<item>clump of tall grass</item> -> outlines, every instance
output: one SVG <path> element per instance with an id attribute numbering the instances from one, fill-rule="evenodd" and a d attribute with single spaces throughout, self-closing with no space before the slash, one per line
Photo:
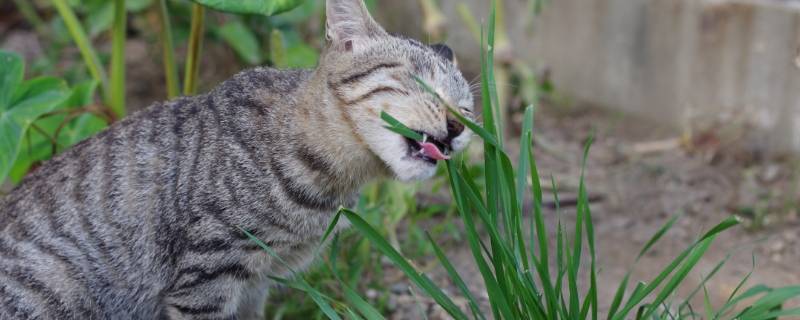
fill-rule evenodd
<path id="1" fill-rule="evenodd" d="M 613 297 L 598 297 L 598 272 L 593 220 L 586 185 L 581 173 L 574 229 L 569 236 L 561 222 L 555 230 L 546 230 L 542 207 L 543 194 L 532 146 L 533 105 L 526 110 L 520 142 L 520 155 L 516 168 L 505 151 L 497 122 L 498 102 L 493 69 L 495 12 L 493 7 L 489 22 L 486 48 L 483 52 L 481 84 L 483 120 L 482 126 L 467 119 L 451 108 L 450 112 L 477 134 L 483 141 L 484 152 L 485 188 L 481 188 L 465 168 L 465 160 L 446 162 L 452 196 L 465 226 L 466 239 L 487 291 L 491 310 L 482 310 L 466 283 L 433 239 L 428 237 L 437 257 L 453 283 L 468 301 L 468 310 L 461 310 L 446 293 L 424 274 L 419 272 L 370 225 L 355 212 L 344 209 L 339 213 L 348 218 L 356 229 L 405 273 L 412 282 L 433 299 L 455 319 L 486 319 L 489 311 L 493 319 L 598 319 L 600 305 L 609 306 L 607 318 L 613 320 L 634 319 L 775 319 L 788 316 L 800 316 L 800 309 L 783 310 L 781 306 L 790 299 L 800 296 L 800 286 L 774 289 L 759 285 L 743 291 L 748 276 L 741 281 L 724 305 L 716 309 L 712 306 L 705 287 L 706 282 L 726 263 L 722 261 L 701 283 L 688 298 L 677 303 L 671 302 L 676 291 L 706 253 L 719 234 L 737 225 L 739 221 L 732 217 L 713 227 L 683 251 L 649 282 L 639 282 L 629 291 L 630 271 L 621 281 Z M 668 221 L 646 244 L 639 254 L 637 260 L 650 251 L 675 223 L 677 217 Z M 523 222 L 523 203 L 528 192 L 532 193 L 532 217 L 527 225 Z M 701 289 L 705 294 L 703 311 L 692 309 L 690 301 Z M 384 117 L 394 131 L 402 134 L 408 130 L 389 117 Z M 590 144 L 590 140 L 586 145 L 583 161 L 584 171 Z M 551 233 L 555 233 L 555 253 L 551 249 Z M 381 319 L 374 314 L 360 313 L 364 318 Z M 434 96 L 434 91 L 418 80 Z M 750 305 L 741 305 L 743 301 L 751 301 Z M 485 238 L 478 230 L 487 232 Z"/>
<path id="2" fill-rule="evenodd" d="M 701 282 L 686 299 L 675 302 L 675 293 L 707 252 L 719 234 L 739 224 L 738 220 L 732 217 L 713 227 L 685 249 L 648 282 L 639 282 L 630 288 L 631 272 L 621 280 L 613 297 L 598 297 L 598 270 L 593 220 L 588 198 L 587 186 L 581 173 L 575 219 L 571 234 L 560 221 L 556 230 L 547 230 L 542 207 L 543 193 L 532 145 L 534 107 L 526 109 L 520 141 L 520 154 L 516 168 L 504 150 L 503 141 L 497 122 L 499 109 L 493 69 L 495 11 L 492 7 L 482 60 L 481 84 L 483 124 L 479 125 L 465 118 L 451 108 L 450 112 L 482 139 L 484 151 L 483 159 L 485 187 L 478 183 L 467 169 L 465 157 L 447 161 L 446 168 L 451 194 L 465 228 L 465 237 L 488 294 L 490 310 L 483 310 L 461 276 L 431 236 L 427 237 L 436 256 L 452 282 L 468 302 L 468 310 L 463 310 L 425 274 L 419 271 L 374 227 L 354 211 L 342 209 L 333 221 L 333 227 L 343 215 L 375 247 L 405 273 L 409 280 L 430 297 L 455 319 L 598 319 L 600 306 L 608 307 L 607 320 L 638 319 L 777 319 L 781 317 L 800 316 L 800 308 L 784 310 L 782 306 L 789 300 L 800 296 L 800 286 L 773 289 L 760 285 L 743 290 L 750 275 L 745 277 L 722 306 L 713 308 L 705 285 L 727 261 L 720 262 Z M 295 280 L 275 279 L 285 285 L 305 291 L 329 318 L 384 319 L 381 314 L 344 281 L 340 281 L 346 302 L 335 302 L 301 279 Z M 659 241 L 677 222 L 676 216 L 657 231 L 638 254 L 637 261 L 658 245 Z M 420 139 L 413 132 L 387 114 L 381 115 L 391 130 L 414 139 Z M 690 302 L 702 289 L 704 306 L 696 311 Z M 527 194 L 534 202 L 530 213 L 522 209 Z M 592 139 L 585 147 L 583 161 L 584 170 Z M 420 85 L 437 98 L 436 93 L 418 79 Z M 531 214 L 526 226 L 522 214 Z M 338 278 L 334 260 L 331 273 Z M 550 242 L 554 232 L 555 244 Z"/>

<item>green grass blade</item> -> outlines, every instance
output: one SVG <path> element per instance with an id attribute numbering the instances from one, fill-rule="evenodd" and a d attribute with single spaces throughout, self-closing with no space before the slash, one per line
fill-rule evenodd
<path id="1" fill-rule="evenodd" d="M 800 286 L 795 286 L 793 287 L 789 287 L 774 289 L 753 303 L 751 307 L 741 314 L 741 319 L 764 319 L 775 318 L 773 317 L 764 317 L 773 312 L 775 308 L 779 308 L 790 299 L 800 297 Z"/>
<path id="2" fill-rule="evenodd" d="M 656 311 L 657 306 L 661 304 L 666 300 L 668 296 L 672 294 L 694 268 L 710 247 L 716 236 L 712 235 L 701 242 L 700 245 L 695 248 L 689 256 L 685 263 L 677 271 L 670 281 L 665 284 L 661 291 L 656 297 L 649 310 L 645 314 L 646 318 Z"/>
<path id="3" fill-rule="evenodd" d="M 670 230 L 671 230 L 674 225 L 680 217 L 680 215 L 675 215 L 666 223 L 651 237 L 637 256 L 636 260 L 637 262 L 652 249 L 655 244 Z"/>
<path id="4" fill-rule="evenodd" d="M 591 309 L 592 319 L 595 320 L 598 318 L 598 301 L 597 282 L 596 251 L 594 230 L 593 219 L 589 202 L 588 193 L 584 176 L 582 175 L 580 184 L 581 186 L 579 193 L 579 206 L 583 207 L 585 216 L 584 218 L 587 242 L 590 254 L 590 288 L 586 298 Z M 585 171 L 586 164 L 593 140 L 591 137 L 586 144 L 583 159 L 583 166 Z M 586 314 L 583 310 L 581 314 Z M 586 319 L 585 315 L 581 318 Z"/>
<path id="5" fill-rule="evenodd" d="M 706 319 L 712 319 L 713 315 L 713 308 L 711 304 L 711 300 L 706 286 L 704 284 L 702 287 L 704 294 L 704 300 L 703 298 L 705 312 L 706 316 Z"/>
<path id="6" fill-rule="evenodd" d="M 466 198 L 466 193 L 470 187 L 475 188 L 474 186 L 468 186 L 468 182 L 473 180 L 468 176 L 468 172 L 464 172 L 467 178 L 462 177 L 458 172 L 455 165 L 451 162 L 447 162 L 448 176 L 451 183 L 451 189 L 460 213 L 466 228 L 468 242 L 481 275 L 487 288 L 494 318 L 499 319 L 503 316 L 509 316 L 511 313 L 509 305 L 500 288 L 500 286 L 492 271 L 483 255 L 483 250 L 485 247 L 482 243 L 473 218 L 473 212 Z"/>
<path id="7" fill-rule="evenodd" d="M 617 289 L 608 312 L 608 320 L 611 320 L 611 318 L 619 309 L 624 298 L 627 287 L 631 276 L 630 270 L 625 276 L 620 284 Z"/>
<path id="8" fill-rule="evenodd" d="M 421 141 L 425 138 L 422 135 L 411 129 L 406 126 L 398 120 L 387 113 L 382 111 L 380 116 L 383 121 L 389 124 L 386 128 L 394 132 L 413 140 L 417 141 Z"/>
<path id="9" fill-rule="evenodd" d="M 67 2 L 67 0 L 51 0 L 51 1 L 66 25 L 70 35 L 78 48 L 92 78 L 101 84 L 104 98 L 107 104 L 110 100 L 111 94 L 107 75 L 94 48 L 89 40 L 85 31 L 82 25 L 79 21 L 74 12 Z"/>
<path id="10" fill-rule="evenodd" d="M 774 311 L 767 313 L 758 315 L 750 316 L 742 316 L 739 320 L 770 320 L 783 319 L 780 317 L 795 316 L 800 317 L 800 308 L 795 308 L 793 309 Z"/>
<path id="11" fill-rule="evenodd" d="M 729 260 L 731 258 L 731 254 L 728 254 L 725 258 L 716 265 L 709 274 L 703 277 L 698 285 L 686 298 L 681 304 L 678 309 L 680 313 L 687 306 L 691 303 L 690 301 L 694 298 L 699 291 L 705 289 L 707 284 L 722 268 Z M 709 316 L 705 319 L 711 319 Z"/>
<path id="12" fill-rule="evenodd" d="M 726 309 L 729 305 L 731 309 L 732 308 L 742 301 L 748 299 L 752 298 L 759 295 L 771 292 L 773 289 L 764 285 L 756 285 L 745 291 L 740 295 L 734 298 L 727 303 L 726 304 Z M 722 315 L 722 310 L 717 313 Z M 744 312 L 743 310 L 740 314 Z"/>
<path id="13" fill-rule="evenodd" d="M 473 121 L 463 116 L 461 113 L 449 106 L 448 105 L 449 112 L 453 115 L 463 124 L 473 132 L 479 136 L 485 143 L 487 143 L 493 147 L 498 147 L 499 145 L 498 140 L 493 136 L 484 128 L 480 126 Z"/>
<path id="14" fill-rule="evenodd" d="M 293 288 L 306 292 L 323 312 L 328 317 L 333 320 L 338 320 L 341 318 L 338 315 L 326 300 L 331 300 L 312 287 L 302 278 L 292 281 L 276 277 L 269 277 L 278 282 Z M 298 274 L 294 268 L 272 249 L 254 235 L 246 230 L 239 228 L 249 239 L 255 243 L 272 257 L 289 270 L 291 274 L 296 275 Z"/>
<path id="15" fill-rule="evenodd" d="M 125 46 L 127 38 L 127 11 L 125 5 L 125 0 L 114 0 L 114 20 L 112 28 L 112 54 L 110 72 L 111 76 L 110 89 L 111 96 L 110 101 L 110 108 L 116 114 L 117 118 L 123 118 L 126 114 L 126 106 L 125 102 L 126 98 L 125 73 L 126 69 L 125 62 Z"/>
<path id="16" fill-rule="evenodd" d="M 526 107 L 522 125 L 523 125 L 520 142 L 520 154 L 518 162 L 517 176 L 516 179 L 517 186 L 516 186 L 518 206 L 522 209 L 525 194 L 527 190 L 527 179 L 531 158 L 529 154 L 532 147 L 532 135 L 534 111 L 533 106 Z"/>
<path id="17" fill-rule="evenodd" d="M 485 48 L 481 52 L 481 86 L 482 112 L 484 128 L 493 135 L 491 136 L 497 137 L 497 129 L 495 123 L 495 112 L 492 106 L 490 87 L 490 82 L 489 73 L 492 71 L 490 66 L 493 62 L 491 57 L 493 53 L 493 42 L 489 41 Z M 484 28 L 481 28 L 481 40 L 484 36 Z"/>
<path id="18" fill-rule="evenodd" d="M 532 251 L 534 243 L 538 244 L 539 252 L 539 262 L 535 264 L 536 272 L 539 277 L 547 306 L 547 314 L 551 317 L 555 317 L 558 312 L 558 298 L 561 292 L 558 284 L 554 287 L 551 279 L 550 270 L 549 236 L 545 224 L 542 208 L 543 195 L 538 170 L 531 146 L 532 146 L 532 132 L 525 129 L 527 134 L 525 138 L 525 144 L 530 147 L 525 148 L 527 161 L 529 168 L 532 185 L 533 197 L 534 198 L 531 236 L 532 237 L 530 245 Z M 563 258 L 563 248 L 558 238 L 561 236 L 560 232 L 557 238 L 558 244 L 557 260 L 559 258 L 559 274 L 561 270 L 560 258 Z M 553 193 L 558 203 L 558 197 L 557 192 Z M 557 190 L 555 187 L 555 181 L 551 180 L 554 186 L 553 190 Z M 531 123 L 533 114 L 531 109 Z"/>
<path id="19" fill-rule="evenodd" d="M 725 305 L 717 311 L 712 319 L 717 319 L 721 316 L 726 313 L 735 306 L 735 302 L 733 302 L 738 293 L 749 280 L 755 270 L 756 264 L 755 255 L 753 255 L 751 259 L 752 262 L 750 271 L 742 279 L 731 293 L 726 301 Z"/>
<path id="20" fill-rule="evenodd" d="M 201 57 L 202 45 L 205 33 L 205 7 L 195 2 L 192 6 L 191 25 L 185 70 L 184 79 L 184 88 L 183 93 L 188 96 L 196 94 L 198 76 L 199 78 L 199 61 Z"/>
<path id="21" fill-rule="evenodd" d="M 167 0 L 158 0 L 157 16 L 159 23 L 159 35 L 162 46 L 162 56 L 167 88 L 167 95 L 168 99 L 174 99 L 180 95 L 180 87 L 177 63 L 175 57 L 175 49 L 169 12 L 167 4 Z"/>
<path id="22" fill-rule="evenodd" d="M 294 281 L 276 277 L 269 277 L 274 281 L 285 286 L 308 293 L 310 297 L 325 315 L 332 320 L 341 320 L 341 319 L 334 309 L 327 301 L 331 299 L 312 287 L 304 281 Z"/>
<path id="23" fill-rule="evenodd" d="M 370 225 L 357 214 L 347 209 L 342 209 L 341 211 L 361 234 L 370 240 L 373 245 L 377 248 L 410 278 L 409 279 L 427 293 L 452 316 L 456 319 L 467 319 L 467 317 L 453 302 L 450 298 L 446 295 L 426 276 L 418 271 L 398 252 Z"/>
<path id="24" fill-rule="evenodd" d="M 441 249 L 432 238 L 429 233 L 426 232 L 426 236 L 433 248 L 435 254 L 451 279 L 468 300 L 471 309 L 475 318 L 485 319 L 481 312 L 477 302 L 464 281 L 455 269 Z"/>
<path id="25" fill-rule="evenodd" d="M 680 215 L 675 215 L 667 222 L 659 228 L 659 230 L 648 240 L 643 248 L 639 253 L 634 263 L 634 267 L 642 257 L 644 257 L 663 237 L 674 225 L 680 217 Z M 618 311 L 623 299 L 625 295 L 625 291 L 629 282 L 632 271 L 629 270 L 625 276 L 617 289 L 608 314 L 609 315 L 608 319 L 611 320 L 611 317 Z"/>
<path id="26" fill-rule="evenodd" d="M 369 320 L 378 320 L 385 319 L 377 309 L 376 309 L 351 288 L 346 284 L 339 280 L 344 292 L 345 298 L 351 306 L 352 306 L 365 318 Z"/>
<path id="27" fill-rule="evenodd" d="M 730 222 L 733 221 L 739 221 L 734 218 L 733 220 L 728 219 L 713 227 L 703 238 L 686 249 L 667 266 L 659 274 L 653 281 L 653 282 L 641 290 L 634 292 L 620 312 L 614 315 L 612 319 L 617 320 L 621 320 L 625 318 L 635 306 L 639 304 L 643 299 L 653 291 L 671 274 L 680 266 L 691 253 L 695 252 L 695 249 L 707 240 L 712 238 L 724 231 L 736 225 Z"/>

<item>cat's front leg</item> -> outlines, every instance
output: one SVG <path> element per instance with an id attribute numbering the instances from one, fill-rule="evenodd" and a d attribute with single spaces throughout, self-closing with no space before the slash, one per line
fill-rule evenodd
<path id="1" fill-rule="evenodd" d="M 242 279 L 225 278 L 220 278 L 198 285 L 190 282 L 188 287 L 179 287 L 166 296 L 163 302 L 164 306 L 164 312 L 167 319 L 174 320 L 213 319 L 246 319 L 239 317 L 237 312 L 242 301 L 243 295 L 243 288 L 247 285 Z"/>
<path id="2" fill-rule="evenodd" d="M 245 288 L 241 299 L 241 303 L 238 309 L 237 315 L 239 320 L 260 320 L 264 318 L 266 303 L 271 283 L 265 280 L 251 282 L 249 286 Z"/>

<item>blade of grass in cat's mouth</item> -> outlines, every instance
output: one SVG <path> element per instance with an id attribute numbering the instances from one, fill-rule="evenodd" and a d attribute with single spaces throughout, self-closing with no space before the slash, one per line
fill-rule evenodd
<path id="1" fill-rule="evenodd" d="M 407 138 L 406 139 L 409 149 L 410 156 L 432 163 L 436 163 L 436 161 L 449 160 L 450 158 L 449 154 L 451 149 L 448 145 L 438 140 L 431 137 L 424 133 L 420 133 L 424 138 L 420 141 Z"/>
<path id="2" fill-rule="evenodd" d="M 381 118 L 388 124 L 386 128 L 401 135 L 405 138 L 409 148 L 409 156 L 433 163 L 437 161 L 450 159 L 449 154 L 451 147 L 449 144 L 442 142 L 423 132 L 409 128 L 386 112 L 381 112 Z"/>

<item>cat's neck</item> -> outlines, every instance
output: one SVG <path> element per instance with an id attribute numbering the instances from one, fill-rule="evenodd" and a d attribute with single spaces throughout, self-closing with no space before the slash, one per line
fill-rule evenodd
<path id="1" fill-rule="evenodd" d="M 305 170 L 306 175 L 314 178 L 307 181 L 322 192 L 344 196 L 354 195 L 365 184 L 375 179 L 386 175 L 387 169 L 383 163 L 369 148 L 357 133 L 356 124 L 343 107 L 331 93 L 324 75 L 315 72 L 299 89 L 295 97 L 294 108 L 286 115 L 290 118 L 287 138 L 291 138 L 301 166 Z"/>

